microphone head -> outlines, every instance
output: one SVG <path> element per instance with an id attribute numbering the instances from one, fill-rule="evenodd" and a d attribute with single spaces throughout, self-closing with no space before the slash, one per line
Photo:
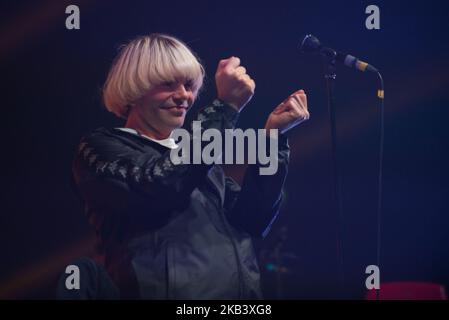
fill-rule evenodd
<path id="1" fill-rule="evenodd" d="M 314 36 L 310 34 L 305 36 L 300 46 L 299 51 L 305 53 L 318 52 L 321 48 L 322 46 L 319 40 Z"/>

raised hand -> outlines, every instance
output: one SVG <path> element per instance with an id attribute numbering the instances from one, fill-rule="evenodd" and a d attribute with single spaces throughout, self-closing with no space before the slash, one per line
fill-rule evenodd
<path id="1" fill-rule="evenodd" d="M 310 114 L 308 110 L 307 103 L 307 97 L 303 89 L 301 89 L 292 94 L 274 109 L 268 118 L 264 129 L 277 129 L 283 134 L 297 125 L 310 118 Z"/>
<path id="2" fill-rule="evenodd" d="M 240 65 L 240 59 L 237 57 L 232 57 L 220 61 L 218 65 L 215 77 L 218 95 L 219 99 L 233 107 L 238 111 L 241 111 L 246 104 L 250 101 L 255 91 L 255 82 L 246 72 L 246 68 Z"/>

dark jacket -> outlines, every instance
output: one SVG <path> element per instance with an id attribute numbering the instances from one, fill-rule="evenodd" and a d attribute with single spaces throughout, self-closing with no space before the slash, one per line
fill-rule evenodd
<path id="1" fill-rule="evenodd" d="M 261 298 L 259 270 L 251 237 L 264 237 L 278 213 L 281 200 L 281 190 L 286 176 L 289 152 L 287 138 L 281 134 L 279 138 L 278 172 L 270 176 L 259 176 L 259 165 L 248 165 L 242 188 L 234 181 L 225 175 L 220 165 L 192 164 L 174 165 L 170 160 L 170 149 L 137 135 L 117 129 L 99 128 L 82 139 L 73 166 L 74 181 L 85 204 L 85 209 L 90 222 L 94 225 L 104 247 L 105 265 L 113 281 L 119 287 L 122 298 L 167 299 L 218 299 Z M 216 99 L 213 104 L 199 111 L 197 119 L 202 121 L 202 129 L 215 128 L 224 133 L 224 129 L 234 128 L 239 113 Z"/>

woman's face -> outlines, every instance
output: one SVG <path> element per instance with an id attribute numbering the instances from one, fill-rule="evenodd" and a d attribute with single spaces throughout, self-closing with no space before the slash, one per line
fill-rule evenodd
<path id="1" fill-rule="evenodd" d="M 149 90 L 147 94 L 139 100 L 139 101 L 134 107 L 134 111 L 143 122 L 163 135 L 169 135 L 173 130 L 182 126 L 187 112 L 192 105 L 195 99 L 195 94 L 192 90 L 192 81 L 179 80 L 175 82 L 167 82 L 156 86 Z"/>

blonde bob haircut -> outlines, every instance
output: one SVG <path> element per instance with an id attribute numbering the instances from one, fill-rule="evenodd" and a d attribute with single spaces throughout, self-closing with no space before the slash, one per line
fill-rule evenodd
<path id="1" fill-rule="evenodd" d="M 108 76 L 103 88 L 103 101 L 107 109 L 119 117 L 126 119 L 130 108 L 154 86 L 167 82 L 183 81 L 190 82 L 195 96 L 197 95 L 203 83 L 204 73 L 204 69 L 199 60 L 187 45 L 174 37 L 162 34 L 149 34 L 151 35 L 139 37 L 131 41 L 126 45 L 122 46 L 110 69 Z"/>

